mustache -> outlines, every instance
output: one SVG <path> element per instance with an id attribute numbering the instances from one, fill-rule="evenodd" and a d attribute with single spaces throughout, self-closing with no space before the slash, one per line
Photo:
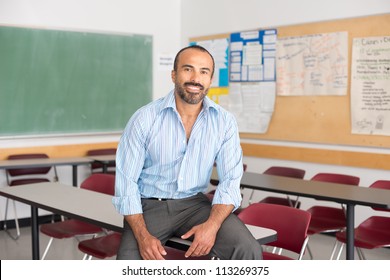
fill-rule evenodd
<path id="1" fill-rule="evenodd" d="M 199 87 L 202 91 L 204 88 L 204 86 L 198 83 L 188 82 L 184 83 L 185 86 L 194 86 Z"/>

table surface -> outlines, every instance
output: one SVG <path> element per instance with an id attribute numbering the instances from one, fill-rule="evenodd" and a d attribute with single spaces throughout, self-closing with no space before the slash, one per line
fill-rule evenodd
<path id="1" fill-rule="evenodd" d="M 114 155 L 104 155 L 88 156 L 91 160 L 92 160 L 100 162 L 107 163 L 114 162 L 116 159 L 116 155 L 112 154 Z"/>
<path id="2" fill-rule="evenodd" d="M 306 180 L 270 175 L 255 173 L 245 172 L 241 181 L 241 187 L 260 190 L 312 198 L 336 202 L 344 204 L 350 204 L 377 207 L 390 209 L 390 191 L 383 189 L 376 189 L 372 188 L 325 182 Z M 212 176 L 216 176 L 214 172 Z"/>
<path id="3" fill-rule="evenodd" d="M 121 232 L 123 229 L 123 216 L 118 213 L 112 204 L 112 196 L 88 190 L 73 187 L 58 183 L 40 183 L 36 184 L 23 185 L 15 187 L 0 189 L 0 195 L 28 204 L 35 207 L 43 209 L 72 218 L 76 218 L 84 221 L 89 222 L 110 230 Z M 276 231 L 270 229 L 246 225 L 257 240 L 263 244 L 271 242 L 276 240 Z M 175 240 L 180 243 L 185 243 L 180 239 Z"/>
<path id="4" fill-rule="evenodd" d="M 0 160 L 0 169 L 13 169 L 25 167 L 42 167 L 58 165 L 62 165 L 85 164 L 89 164 L 94 161 L 88 157 L 66 157 L 62 158 L 46 158 L 26 159 L 4 160 Z"/>
<path id="5" fill-rule="evenodd" d="M 79 188 L 72 187 L 72 186 L 54 182 L 32 184 L 22 185 L 15 187 L 0 188 L 0 195 L 25 203 L 29 205 L 63 215 L 72 218 L 76 218 L 84 221 L 93 223 L 104 228 L 115 231 L 122 231 L 123 225 L 123 216 L 117 213 L 111 201 L 112 197 L 106 194 L 101 193 Z"/>

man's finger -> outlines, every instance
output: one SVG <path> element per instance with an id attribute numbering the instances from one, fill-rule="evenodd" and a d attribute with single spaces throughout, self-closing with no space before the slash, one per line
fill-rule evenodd
<path id="1" fill-rule="evenodd" d="M 194 234 L 194 230 L 192 229 L 190 230 L 186 233 L 181 236 L 182 239 L 186 239 L 190 237 Z"/>
<path id="2" fill-rule="evenodd" d="M 185 257 L 187 258 L 191 256 L 192 256 L 192 255 L 194 252 L 197 246 L 197 245 L 193 242 L 187 251 L 186 250 Z"/>

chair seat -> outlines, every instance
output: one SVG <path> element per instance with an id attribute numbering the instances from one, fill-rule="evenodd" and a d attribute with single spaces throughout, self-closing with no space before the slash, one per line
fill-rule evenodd
<path id="1" fill-rule="evenodd" d="M 45 224 L 40 227 L 40 231 L 45 234 L 51 237 L 59 239 L 68 238 L 75 236 L 76 235 L 93 234 L 103 231 L 100 227 L 74 219 L 69 219 L 71 220 L 66 220 L 62 222 Z"/>
<path id="2" fill-rule="evenodd" d="M 88 255 L 101 259 L 109 258 L 116 255 L 120 245 L 121 237 L 121 233 L 111 233 L 111 234 L 103 236 L 96 238 L 86 240 L 79 242 L 78 246 L 79 250 L 83 252 Z"/>
<path id="3" fill-rule="evenodd" d="M 49 179 L 41 178 L 28 178 L 24 179 L 13 180 L 10 184 L 11 188 L 13 186 L 23 185 L 26 184 L 30 184 L 46 182 L 50 182 L 50 180 Z"/>
<path id="4" fill-rule="evenodd" d="M 326 232 L 337 231 L 341 230 L 346 227 L 346 219 L 345 212 L 340 208 L 336 208 L 324 206 L 315 206 L 308 209 L 307 212 L 311 213 L 311 219 L 308 231 L 309 236 L 310 235 L 322 232 Z"/>
<path id="5" fill-rule="evenodd" d="M 385 247 L 390 246 L 390 217 L 376 216 L 372 216 L 360 224 L 355 230 L 355 246 L 360 248 L 371 249 Z M 336 236 L 337 240 L 346 243 L 346 231 L 337 232 Z"/>
<path id="6" fill-rule="evenodd" d="M 274 254 L 269 252 L 263 252 L 263 260 L 294 260 L 294 259 L 287 256 L 283 255 Z"/>

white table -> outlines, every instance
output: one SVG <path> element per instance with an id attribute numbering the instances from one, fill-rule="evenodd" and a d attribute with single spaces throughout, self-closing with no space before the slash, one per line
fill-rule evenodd
<path id="1" fill-rule="evenodd" d="M 116 162 L 116 155 L 112 154 L 114 155 L 103 155 L 89 156 L 90 159 L 95 162 L 98 163 L 102 164 L 103 168 L 103 173 L 107 173 L 108 165 Z"/>
<path id="2" fill-rule="evenodd" d="M 112 204 L 112 196 L 79 188 L 75 188 L 59 183 L 37 183 L 8 188 L 4 188 L 0 189 L 0 195 L 25 203 L 31 206 L 32 227 L 32 259 L 40 259 L 39 246 L 38 208 L 50 211 L 71 218 L 75 218 L 111 230 L 119 232 L 123 231 L 123 216 L 118 213 Z M 268 243 L 276 240 L 276 232 L 270 229 L 248 226 L 249 229 L 257 240 L 262 244 Z M 177 238 L 176 242 L 183 243 L 188 242 Z M 172 242 L 175 243 L 175 238 Z"/>
<path id="3" fill-rule="evenodd" d="M 347 208 L 347 217 L 346 221 L 347 229 L 347 242 L 346 259 L 354 259 L 354 222 L 355 218 L 354 214 L 355 206 L 358 205 L 390 209 L 390 191 L 382 189 L 376 189 L 372 188 L 333 183 L 307 180 L 247 172 L 244 172 L 240 185 L 244 188 L 285 194 L 336 202 L 336 203 L 345 204 Z M 211 177 L 214 179 L 219 179 L 217 174 L 214 170 Z"/>

